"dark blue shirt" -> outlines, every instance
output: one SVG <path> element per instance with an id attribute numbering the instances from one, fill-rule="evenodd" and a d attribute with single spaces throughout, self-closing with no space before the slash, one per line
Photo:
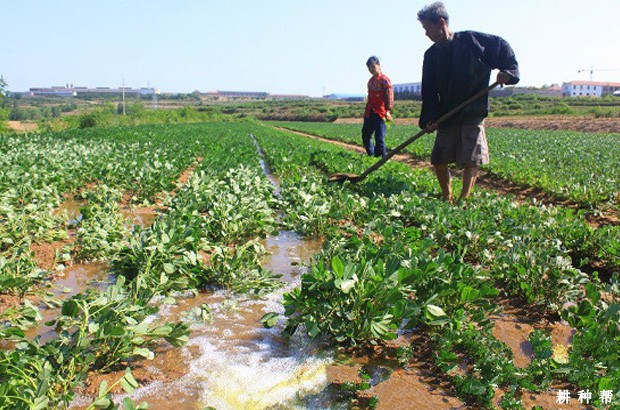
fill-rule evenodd
<path id="1" fill-rule="evenodd" d="M 519 80 L 518 64 L 514 53 L 508 42 L 498 36 L 472 31 L 455 32 L 451 39 L 443 43 L 436 43 L 425 52 L 423 65 L 422 88 L 422 109 L 419 122 L 420 128 L 425 128 L 429 122 L 434 122 L 467 99 L 488 86 L 492 69 L 498 69 L 509 74 L 511 78 L 508 84 L 516 84 Z M 461 110 L 458 114 L 445 121 L 442 126 L 452 125 L 464 121 L 480 121 L 488 115 L 488 95 L 485 95 Z"/>

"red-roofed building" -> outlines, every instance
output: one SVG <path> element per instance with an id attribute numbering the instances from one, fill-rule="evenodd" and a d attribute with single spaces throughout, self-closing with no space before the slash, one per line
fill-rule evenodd
<path id="1" fill-rule="evenodd" d="M 607 95 L 613 95 L 615 92 L 620 90 L 620 83 L 616 82 L 579 81 L 571 81 L 562 85 L 562 92 L 563 96 L 573 97 L 580 96 L 590 96 L 599 97 Z"/>

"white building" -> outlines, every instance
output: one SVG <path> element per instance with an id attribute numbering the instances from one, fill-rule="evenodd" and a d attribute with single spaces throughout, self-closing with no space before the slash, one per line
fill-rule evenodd
<path id="1" fill-rule="evenodd" d="M 30 90 L 24 96 L 56 96 L 69 98 L 74 97 L 96 94 L 116 94 L 121 95 L 123 92 L 127 95 L 139 95 L 146 96 L 156 94 L 160 94 L 159 90 L 152 87 L 142 87 L 139 89 L 134 89 L 130 87 L 117 88 L 103 87 L 99 87 L 93 88 L 74 86 L 72 84 L 65 86 L 41 87 L 28 89 Z"/>
<path id="2" fill-rule="evenodd" d="M 620 83 L 610 82 L 580 81 L 571 81 L 562 85 L 562 95 L 566 97 L 589 96 L 599 97 L 607 95 L 613 95 L 616 91 L 620 90 Z"/>
<path id="3" fill-rule="evenodd" d="M 408 97 L 421 96 L 421 81 L 416 83 L 411 83 L 393 84 L 393 88 L 395 96 Z"/>

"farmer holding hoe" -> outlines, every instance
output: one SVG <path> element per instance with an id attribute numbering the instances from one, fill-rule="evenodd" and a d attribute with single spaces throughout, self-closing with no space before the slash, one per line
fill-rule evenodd
<path id="1" fill-rule="evenodd" d="M 381 157 L 387 154 L 385 143 L 386 125 L 384 120 L 391 121 L 392 117 L 390 112 L 394 104 L 394 97 L 392 85 L 390 79 L 381 71 L 379 59 L 375 56 L 371 56 L 366 63 L 368 69 L 372 76 L 368 82 L 368 96 L 364 116 L 364 121 L 362 129 L 362 140 L 368 156 Z M 375 136 L 375 143 L 374 148 L 371 139 L 373 132 Z"/>
<path id="2" fill-rule="evenodd" d="M 498 69 L 497 81 L 501 86 L 515 84 L 519 81 L 518 64 L 513 50 L 505 40 L 497 36 L 473 31 L 451 32 L 448 25 L 449 19 L 445 6 L 439 1 L 422 8 L 417 15 L 427 37 L 434 43 L 424 54 L 422 81 L 422 107 L 419 123 L 420 127 L 430 132 L 437 131 L 431 158 L 444 200 L 452 202 L 451 179 L 448 163 L 454 163 L 463 168 L 463 186 L 458 201 L 459 203 L 469 196 L 478 175 L 480 166 L 489 162 L 489 157 L 483 119 L 488 115 L 488 93 L 476 100 L 464 108 L 458 113 L 440 124 L 435 123 L 441 116 L 488 86 L 492 69 Z"/>

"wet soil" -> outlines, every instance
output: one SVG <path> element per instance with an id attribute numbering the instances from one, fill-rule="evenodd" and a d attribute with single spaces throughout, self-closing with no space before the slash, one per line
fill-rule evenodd
<path id="1" fill-rule="evenodd" d="M 53 299 L 58 304 L 54 305 L 50 305 L 44 302 L 42 298 L 35 298 L 35 302 L 37 302 L 42 318 L 39 326 L 30 329 L 26 331 L 26 335 L 29 339 L 33 339 L 37 336 L 41 337 L 43 342 L 57 335 L 53 328 L 44 324 L 47 322 L 56 318 L 60 313 L 60 307 L 57 307 L 61 302 L 70 298 L 89 289 L 103 289 L 113 282 L 113 278 L 108 272 L 109 266 L 104 262 L 90 262 L 88 263 L 79 263 L 73 264 L 56 273 L 50 289 L 48 292 Z"/>
<path id="2" fill-rule="evenodd" d="M 348 363 L 330 366 L 328 370 L 328 380 L 335 385 L 356 384 L 362 382 L 360 371 L 370 376 L 370 389 L 356 391 L 356 401 L 362 407 L 367 406 L 373 398 L 378 398 L 378 409 L 467 409 L 466 405 L 459 400 L 451 389 L 448 381 L 437 376 L 442 374 L 433 364 L 433 349 L 426 335 L 415 333 L 402 335 L 396 340 L 363 351 L 345 350 L 343 356 L 347 358 Z M 413 356 L 406 367 L 401 367 L 396 358 L 396 349 L 400 346 L 411 346 L 414 350 Z"/>
<path id="3" fill-rule="evenodd" d="M 69 238 L 65 239 L 65 240 L 48 243 L 34 243 L 30 246 L 39 267 L 44 270 L 53 270 L 56 266 L 57 261 L 56 258 L 56 253 L 66 246 L 71 246 L 75 240 L 75 230 L 68 231 Z"/>

